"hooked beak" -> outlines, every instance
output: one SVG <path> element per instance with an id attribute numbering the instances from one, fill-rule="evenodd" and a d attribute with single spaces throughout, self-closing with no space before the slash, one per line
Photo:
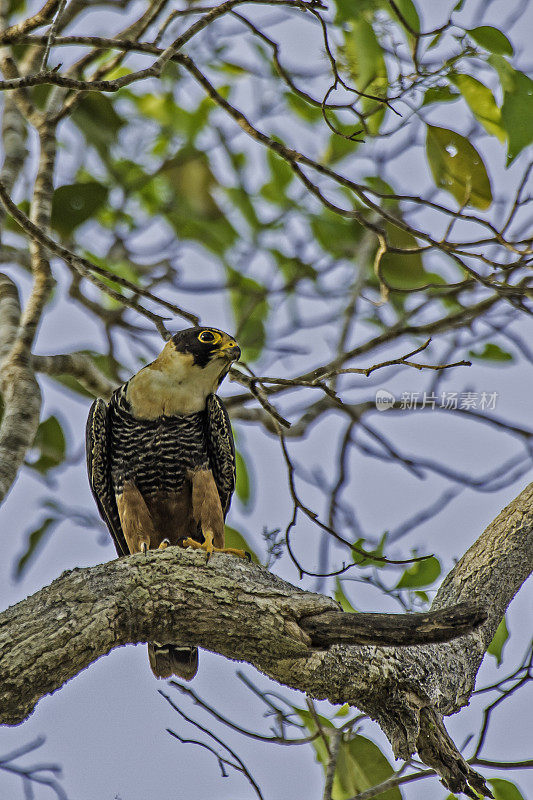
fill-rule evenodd
<path id="1" fill-rule="evenodd" d="M 220 355 L 226 358 L 231 361 L 237 361 L 240 357 L 241 351 L 238 345 L 234 342 L 229 342 L 220 347 L 219 351 Z"/>

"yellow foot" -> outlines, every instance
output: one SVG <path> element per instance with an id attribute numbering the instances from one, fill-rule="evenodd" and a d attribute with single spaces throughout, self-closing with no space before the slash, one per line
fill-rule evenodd
<path id="1" fill-rule="evenodd" d="M 163 550 L 167 548 L 170 544 L 170 540 L 167 538 L 166 538 L 162 540 L 158 548 Z"/>
<path id="2" fill-rule="evenodd" d="M 216 548 L 213 544 L 213 535 L 212 531 L 204 531 L 204 542 L 201 543 L 189 537 L 183 540 L 183 547 L 191 547 L 195 549 L 201 549 L 206 551 L 206 563 L 208 562 L 210 557 L 213 552 L 218 553 L 218 552 L 231 554 L 243 558 L 247 558 L 250 562 L 251 560 L 250 554 L 243 550 L 232 548 Z"/>

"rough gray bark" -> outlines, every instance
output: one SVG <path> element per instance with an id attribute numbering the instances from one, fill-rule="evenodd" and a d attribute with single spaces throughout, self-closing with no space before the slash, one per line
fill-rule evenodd
<path id="1" fill-rule="evenodd" d="M 0 274 L 0 313 L 1 317 L 0 332 L 0 393 L 3 404 L 3 413 L 0 424 L 0 503 L 10 490 L 28 449 L 33 442 L 39 421 L 41 402 L 40 390 L 29 361 L 29 354 L 24 347 L 19 346 L 18 335 L 20 328 L 20 305 L 17 290 L 14 283 L 6 275 Z"/>
<path id="2" fill-rule="evenodd" d="M 37 373 L 44 373 L 51 376 L 58 375 L 68 375 L 75 378 L 95 397 L 102 397 L 107 400 L 111 397 L 112 392 L 117 388 L 117 384 L 107 378 L 87 355 L 81 352 L 72 352 L 72 353 L 48 355 L 32 355 L 32 366 Z"/>
<path id="3" fill-rule="evenodd" d="M 203 554 L 171 548 L 164 552 L 133 556 L 94 567 L 70 571 L 41 591 L 0 615 L 0 710 L 3 723 L 18 724 L 30 713 L 37 701 L 116 646 L 153 639 L 196 645 L 234 659 L 247 661 L 280 683 L 306 692 L 313 697 L 357 706 L 378 722 L 388 736 L 396 756 L 408 759 L 416 750 L 425 763 L 437 770 L 450 790 L 474 796 L 473 789 L 489 795 L 482 778 L 466 764 L 445 731 L 441 715 L 453 713 L 468 702 L 481 659 L 509 602 L 533 568 L 533 483 L 497 517 L 446 578 L 433 606 L 443 609 L 461 602 L 486 601 L 488 617 L 479 629 L 450 643 L 406 647 L 387 647 L 332 645 L 327 650 L 312 646 L 340 613 L 332 598 L 301 591 L 258 566 L 218 554 L 206 566 Z"/>
<path id="4" fill-rule="evenodd" d="M 16 331 L 8 331 L 4 324 L 2 332 L 4 338 L 0 343 L 0 349 L 5 354 L 0 365 L 0 390 L 4 406 L 4 412 L 0 424 L 0 503 L 11 488 L 28 449 L 32 446 L 38 428 L 41 405 L 41 392 L 31 364 L 31 350 L 45 305 L 48 301 L 53 284 L 49 263 L 42 247 L 36 243 L 30 243 L 30 250 L 33 285 L 28 299 L 21 312 Z M 53 191 L 53 173 L 56 151 L 55 128 L 44 121 L 39 129 L 40 157 L 30 208 L 31 220 L 47 230 L 49 224 Z M 4 295 L 9 286 L 8 279 L 3 275 L 0 290 Z M 12 323 L 14 318 L 11 312 Z"/>

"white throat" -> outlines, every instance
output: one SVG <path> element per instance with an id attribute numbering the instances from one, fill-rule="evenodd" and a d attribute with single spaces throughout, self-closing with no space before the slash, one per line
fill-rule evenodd
<path id="1" fill-rule="evenodd" d="M 218 387 L 219 378 L 223 368 L 223 362 L 220 358 L 210 362 L 203 368 L 195 365 L 192 357 L 170 358 L 165 360 L 164 364 L 158 364 L 157 360 L 144 368 L 131 379 L 128 386 L 127 397 L 131 405 L 134 416 L 146 419 L 152 419 L 164 415 L 186 415 L 198 412 L 205 408 L 208 395 L 215 392 Z"/>

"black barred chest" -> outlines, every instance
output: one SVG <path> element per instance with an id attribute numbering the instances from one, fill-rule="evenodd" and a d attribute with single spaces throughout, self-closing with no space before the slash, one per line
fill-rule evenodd
<path id="1" fill-rule="evenodd" d="M 181 417 L 160 417 L 154 420 L 139 420 L 116 406 L 112 411 L 111 426 L 111 476 L 115 494 L 120 494 L 126 481 L 132 480 L 144 496 L 162 492 L 175 492 L 182 488 L 190 471 L 196 469 L 206 469 L 210 467 L 208 455 L 205 428 L 205 411 Z"/>

